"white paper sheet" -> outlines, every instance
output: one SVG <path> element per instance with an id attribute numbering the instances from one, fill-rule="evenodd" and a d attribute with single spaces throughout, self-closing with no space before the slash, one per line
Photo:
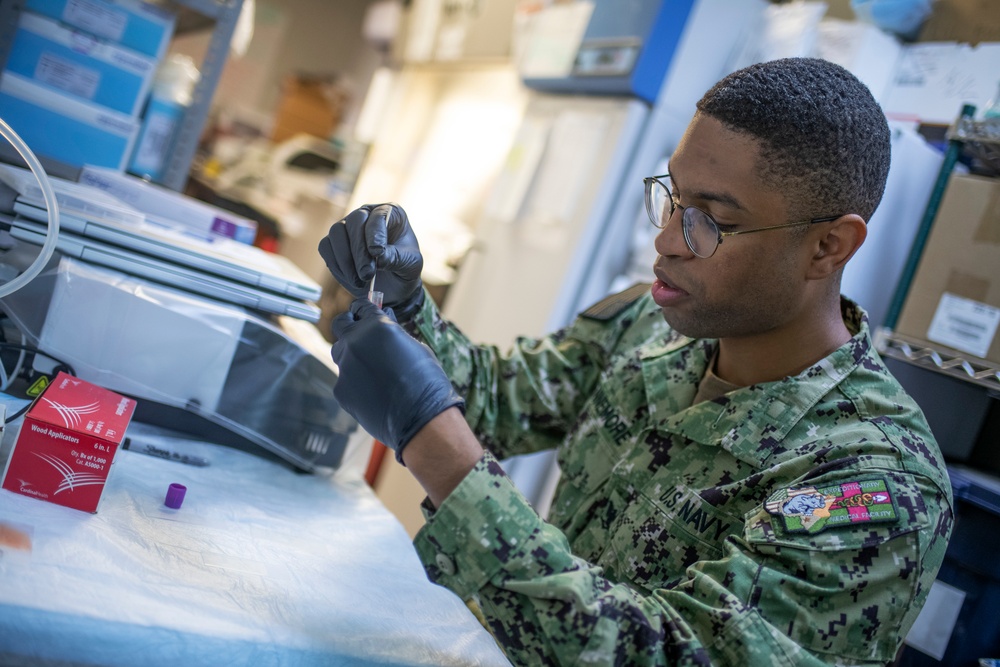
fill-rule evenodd
<path id="1" fill-rule="evenodd" d="M 936 580 L 932 585 L 925 604 L 905 640 L 906 644 L 938 660 L 943 658 L 946 649 L 966 595 L 964 591 Z"/>

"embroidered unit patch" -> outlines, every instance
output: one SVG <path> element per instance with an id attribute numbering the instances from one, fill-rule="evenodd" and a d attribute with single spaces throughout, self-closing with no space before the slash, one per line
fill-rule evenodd
<path id="1" fill-rule="evenodd" d="M 831 486 L 817 487 L 812 486 L 782 489 L 773 494 L 765 504 L 766 512 L 782 519 L 786 532 L 804 532 L 813 534 L 829 528 L 869 523 L 893 522 L 898 520 L 898 514 L 891 490 L 883 478 L 851 481 Z"/>

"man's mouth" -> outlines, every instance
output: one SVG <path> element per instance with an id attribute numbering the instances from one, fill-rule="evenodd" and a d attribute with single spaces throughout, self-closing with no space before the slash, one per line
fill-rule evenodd
<path id="1" fill-rule="evenodd" d="M 657 278 L 654 282 L 651 288 L 651 294 L 655 303 L 662 308 L 670 307 L 676 305 L 681 300 L 689 296 L 687 292 L 674 284 L 668 277 L 661 273 L 656 273 Z"/>

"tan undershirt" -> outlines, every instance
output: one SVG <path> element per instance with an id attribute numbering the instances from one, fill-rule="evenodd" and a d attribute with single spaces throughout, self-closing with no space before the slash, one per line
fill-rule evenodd
<path id="1" fill-rule="evenodd" d="M 720 397 L 729 392 L 740 388 L 740 386 L 726 381 L 720 378 L 715 374 L 714 369 L 717 363 L 718 352 L 716 351 L 707 367 L 705 374 L 699 384 L 698 390 L 692 404 L 693 405 Z"/>

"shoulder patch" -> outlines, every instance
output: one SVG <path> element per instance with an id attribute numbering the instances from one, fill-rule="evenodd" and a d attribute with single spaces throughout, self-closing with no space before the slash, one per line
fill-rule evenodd
<path id="1" fill-rule="evenodd" d="M 892 492 L 884 478 L 873 478 L 850 481 L 830 486 L 816 487 L 812 486 L 780 489 L 771 496 L 765 504 L 766 511 L 782 520 L 786 531 L 792 533 L 807 533 L 814 534 L 830 528 L 869 523 L 897 522 L 899 517 Z"/>
<path id="2" fill-rule="evenodd" d="M 593 305 L 581 313 L 581 317 L 602 321 L 607 321 L 615 317 L 650 290 L 651 283 L 638 283 L 619 293 L 609 296 Z"/>

